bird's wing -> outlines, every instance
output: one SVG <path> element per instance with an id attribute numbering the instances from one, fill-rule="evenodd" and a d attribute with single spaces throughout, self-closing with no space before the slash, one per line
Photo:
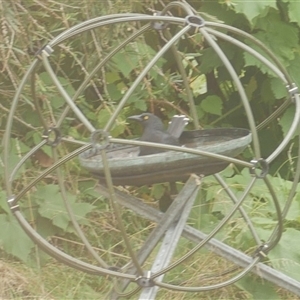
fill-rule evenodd
<path id="1" fill-rule="evenodd" d="M 162 143 L 172 145 L 179 145 L 179 143 L 178 138 L 177 138 L 169 133 L 168 132 L 164 132 L 163 134 L 162 141 L 159 143 Z"/>

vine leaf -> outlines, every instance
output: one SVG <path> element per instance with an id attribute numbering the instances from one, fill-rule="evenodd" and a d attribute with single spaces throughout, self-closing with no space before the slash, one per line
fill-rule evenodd
<path id="1" fill-rule="evenodd" d="M 51 220 L 54 225 L 62 229 L 66 232 L 73 232 L 69 226 L 71 225 L 69 216 L 65 208 L 62 196 L 59 192 L 58 186 L 54 185 L 49 185 L 45 186 L 38 187 L 36 194 L 37 202 L 39 205 L 39 210 L 40 215 Z M 69 203 L 77 221 L 83 223 L 86 215 L 93 210 L 94 206 L 88 203 L 80 203 L 76 202 L 76 196 L 69 193 L 67 193 L 67 199 Z"/>
<path id="2" fill-rule="evenodd" d="M 218 96 L 213 95 L 206 97 L 201 103 L 201 107 L 205 112 L 221 116 L 222 112 L 222 101 Z"/>
<path id="3" fill-rule="evenodd" d="M 298 242 L 300 238 L 300 232 L 297 230 L 292 228 L 288 228 L 284 233 L 279 243 L 268 255 L 271 261 L 274 268 L 281 271 L 287 275 L 297 280 L 300 280 L 300 245 Z"/>
<path id="4" fill-rule="evenodd" d="M 6 199 L 6 195 L 4 191 L 0 191 L 0 212 L 2 209 L 5 213 L 9 214 L 10 212 L 10 210 Z"/>
<path id="5" fill-rule="evenodd" d="M 298 47 L 298 41 L 299 41 L 297 28 L 292 24 L 287 23 L 282 20 L 278 11 L 274 10 L 270 10 L 266 17 L 260 16 L 257 20 L 256 26 L 261 30 L 253 35 L 261 40 L 265 45 L 273 51 L 275 55 L 282 59 L 285 65 L 291 60 L 295 57 L 295 53 L 294 49 Z M 268 22 L 265 21 L 267 16 Z"/>
<path id="6" fill-rule="evenodd" d="M 296 22 L 300 27 L 300 13 L 299 15 L 300 7 L 300 2 L 298 1 L 289 1 L 288 12 L 289 17 L 291 22 Z M 286 2 L 288 1 L 283 1 Z"/>
<path id="7" fill-rule="evenodd" d="M 247 17 L 249 21 L 252 21 L 255 17 L 259 16 L 263 16 L 267 13 L 266 12 L 270 7 L 277 8 L 276 4 L 276 0 L 267 1 L 263 1 L 258 0 L 254 1 L 239 1 L 235 3 L 235 8 L 236 12 L 242 13 Z"/>
<path id="8" fill-rule="evenodd" d="M 299 88 L 300 84 L 300 78 L 299 74 L 300 66 L 300 55 L 297 53 L 295 53 L 295 57 L 291 62 L 290 60 L 290 64 L 287 68 L 288 71 L 291 76 Z"/>
<path id="9" fill-rule="evenodd" d="M 273 285 L 272 284 L 268 282 L 263 282 L 262 284 L 262 280 L 252 276 L 247 275 L 239 280 L 235 285 L 244 291 L 250 293 L 252 297 L 250 298 L 255 299 L 268 299 L 277 300 L 281 299 L 276 292 Z"/>
<path id="10" fill-rule="evenodd" d="M 295 112 L 295 108 L 291 106 L 286 110 L 281 118 L 280 117 L 279 123 L 282 129 L 284 135 L 286 135 L 290 129 L 292 123 L 294 118 Z M 296 134 L 298 133 L 294 133 L 294 137 Z"/>
<path id="11" fill-rule="evenodd" d="M 28 262 L 29 255 L 31 251 L 34 246 L 34 244 L 26 234 L 21 227 L 17 220 L 8 214 L 0 214 L 0 246 L 8 253 L 18 258 L 24 262 Z"/>

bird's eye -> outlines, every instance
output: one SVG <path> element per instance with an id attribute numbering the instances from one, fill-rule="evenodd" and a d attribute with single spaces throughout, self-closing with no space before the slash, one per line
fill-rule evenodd
<path id="1" fill-rule="evenodd" d="M 145 116 L 143 116 L 143 120 L 148 120 L 149 118 L 149 116 L 147 115 Z"/>

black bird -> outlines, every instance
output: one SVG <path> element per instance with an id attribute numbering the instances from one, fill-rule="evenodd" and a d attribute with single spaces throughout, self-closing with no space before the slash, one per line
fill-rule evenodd
<path id="1" fill-rule="evenodd" d="M 164 129 L 164 126 L 162 122 L 158 117 L 153 114 L 149 113 L 144 113 L 140 115 L 135 115 L 128 118 L 128 119 L 138 121 L 143 127 L 143 133 L 140 139 L 142 141 L 152 142 L 171 145 L 180 145 L 178 138 L 172 135 Z M 140 146 L 139 156 L 148 155 L 158 153 L 166 151 L 156 147 Z"/>

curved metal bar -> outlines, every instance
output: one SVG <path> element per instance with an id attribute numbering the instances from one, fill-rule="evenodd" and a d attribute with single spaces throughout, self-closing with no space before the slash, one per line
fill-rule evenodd
<path id="1" fill-rule="evenodd" d="M 157 225 L 151 232 L 148 236 L 143 245 L 139 250 L 137 255 L 140 264 L 143 265 L 148 257 L 150 256 L 153 251 L 170 226 L 172 226 L 176 221 L 187 203 L 188 203 L 193 196 L 194 199 L 196 195 L 199 188 L 199 177 L 195 176 L 190 176 L 190 177 L 184 186 L 174 200 L 165 213 L 159 212 L 155 212 L 155 217 L 161 215 L 159 220 L 154 220 L 148 217 L 151 221 L 157 221 Z M 145 209 L 144 213 L 148 214 L 150 210 L 155 210 L 142 202 L 137 201 L 134 206 L 133 210 L 140 205 L 144 205 Z M 128 264 L 122 267 L 122 270 L 126 270 L 127 273 L 131 274 L 135 274 L 135 270 L 131 265 L 131 261 Z M 130 282 L 127 280 L 118 288 L 122 291 L 124 291 Z M 124 195 L 117 191 L 116 192 L 116 199 L 121 206 L 125 206 L 120 203 L 120 195 Z M 97 191 L 107 196 L 107 188 L 101 186 L 101 190 Z M 126 204 L 130 203 L 133 199 L 129 197 L 125 200 Z"/>
<path id="2" fill-rule="evenodd" d="M 197 113 L 193 97 L 193 93 L 192 92 L 189 84 L 187 75 L 185 71 L 184 67 L 176 48 L 174 45 L 171 45 L 171 50 L 173 54 L 179 71 L 182 77 L 186 92 L 190 107 L 191 113 L 193 119 L 194 127 L 197 129 L 201 128 L 200 127 Z M 165 33 L 170 41 L 171 35 L 167 30 Z"/>
<path id="3" fill-rule="evenodd" d="M 143 14 L 135 13 L 125 13 L 123 14 L 112 14 L 107 16 L 103 16 L 90 19 L 80 23 L 68 29 L 61 33 L 52 40 L 51 44 L 53 47 L 53 45 L 61 43 L 62 41 L 66 39 L 66 36 L 71 37 L 75 33 L 91 25 L 100 23 L 105 21 L 114 19 L 118 18 L 122 16 L 124 18 L 132 17 L 143 16 Z"/>
<path id="4" fill-rule="evenodd" d="M 295 99 L 295 105 L 296 109 L 295 113 L 295 117 L 292 123 L 288 132 L 283 140 L 280 144 L 272 153 L 266 160 L 269 163 L 271 163 L 282 151 L 288 144 L 291 139 L 298 128 L 299 124 L 300 112 L 300 98 L 299 94 L 296 94 L 294 95 Z"/>
<path id="5" fill-rule="evenodd" d="M 15 176 L 17 172 L 30 156 L 32 155 L 44 145 L 48 142 L 45 140 L 44 140 L 41 142 L 33 148 L 24 156 L 22 158 L 18 163 L 13 169 L 11 172 L 9 179 L 9 183 L 11 184 L 14 179 Z"/>
<path id="6" fill-rule="evenodd" d="M 138 76 L 119 103 L 116 109 L 110 118 L 105 127 L 104 130 L 108 131 L 112 128 L 113 123 L 123 108 L 125 104 L 136 88 L 149 71 L 162 56 L 176 41 L 190 29 L 190 26 L 186 26 L 181 30 L 169 41 L 164 45 L 152 59 L 144 69 Z"/>
<path id="7" fill-rule="evenodd" d="M 222 155 L 215 154 L 210 152 L 202 151 L 201 150 L 182 147 L 162 144 L 146 142 L 135 140 L 126 140 L 114 138 L 110 138 L 110 142 L 115 143 L 135 145 L 142 145 L 149 146 L 153 145 L 153 146 L 168 150 L 172 150 L 194 154 L 204 155 L 205 156 L 227 161 L 228 162 L 234 163 L 248 167 L 252 168 L 253 164 L 233 158 Z M 16 204 L 19 199 L 24 196 L 24 194 L 28 191 L 38 182 L 43 178 L 49 174 L 63 164 L 68 161 L 91 148 L 91 143 L 85 143 L 81 148 L 77 149 L 56 162 L 55 164 L 45 170 L 25 188 L 18 193 L 13 203 Z"/>
<path id="8" fill-rule="evenodd" d="M 168 49 L 172 50 L 186 89 L 196 127 L 198 121 L 193 99 L 186 74 L 174 44 L 192 27 L 183 18 L 162 15 L 174 8 L 179 8 L 189 15 L 195 15 L 191 6 L 176 1 L 167 5 L 160 15 L 151 16 L 140 14 L 118 14 L 96 18 L 84 22 L 65 31 L 50 42 L 47 46 L 54 46 L 62 42 L 66 39 L 95 28 L 125 22 L 137 21 L 146 22 L 163 22 L 175 24 L 183 27 L 176 35 L 169 40 L 159 52 L 155 55 L 124 96 L 111 116 L 105 127 L 106 133 L 110 130 L 118 115 L 138 85 L 149 71 Z M 215 27 L 227 30 L 248 39 L 262 49 L 274 62 L 276 67 L 268 60 L 245 44 L 235 39 L 213 29 L 200 27 L 198 29 L 223 62 L 235 84 L 241 98 L 252 134 L 255 157 L 260 160 L 260 146 L 257 131 L 249 102 L 239 79 L 228 59 L 211 36 L 211 34 L 232 44 L 244 50 L 261 61 L 285 83 L 292 87 L 293 82 L 283 66 L 271 51 L 258 40 L 247 33 L 227 25 L 211 22 L 204 22 L 208 26 Z M 243 194 L 238 200 L 220 176 L 216 175 L 215 177 L 223 187 L 234 203 L 230 213 L 214 228 L 215 229 L 185 255 L 174 263 L 154 274 L 151 278 L 157 286 L 169 288 L 173 290 L 195 292 L 210 290 L 228 285 L 238 280 L 253 269 L 256 263 L 260 261 L 260 256 L 255 257 L 242 272 L 227 281 L 214 285 L 203 287 L 181 287 L 170 284 L 157 282 L 156 278 L 177 266 L 211 241 L 215 235 L 233 215 L 239 209 L 250 229 L 255 240 L 259 245 L 259 239 L 248 217 L 241 206 L 245 198 L 252 188 L 257 178 L 253 178 L 245 189 Z M 75 101 L 97 71 L 117 52 L 149 28 L 151 24 L 146 24 L 143 28 L 129 37 L 125 41 L 112 51 L 95 67 L 76 92 L 72 98 L 67 94 L 54 73 L 45 52 L 41 51 L 40 56 L 49 75 L 68 105 L 61 115 L 58 121 L 60 126 L 70 107 L 76 115 L 90 131 L 96 130 L 76 106 Z M 96 275 L 108 275 L 122 277 L 132 281 L 136 279 L 136 275 L 126 274 L 92 266 L 68 255 L 54 247 L 37 234 L 16 207 L 13 212 L 24 230 L 43 250 L 64 263 L 85 272 Z M 59 186 L 70 218 L 85 246 L 90 247 L 90 252 L 101 265 L 107 268 L 107 264 L 95 253 L 81 230 L 69 205 L 61 173 L 59 167 L 66 162 L 89 149 L 92 145 L 77 141 L 82 147 L 57 161 L 57 151 L 53 149 L 55 163 L 45 170 L 16 196 L 10 203 L 15 204 L 37 183 L 54 170 L 58 173 Z M 293 199 L 300 176 L 300 159 L 298 159 L 294 181 L 285 206 L 282 213 L 274 190 L 267 178 L 263 178 L 273 199 L 278 220 L 278 224 L 272 233 L 268 243 L 269 251 L 279 242 L 283 228 L 283 220 Z M 111 202 L 115 214 L 126 246 L 139 275 L 143 275 L 143 270 L 132 248 L 121 217 L 112 181 L 109 165 L 105 150 L 101 150 L 101 154 Z M 253 164 L 236 159 L 200 150 L 153 143 L 109 138 L 109 142 L 122 144 L 156 146 L 162 149 L 191 153 L 222 160 L 251 168 Z M 13 118 L 19 99 L 30 74 L 33 76 L 39 62 L 36 58 L 24 76 L 16 93 L 13 100 L 7 123 L 7 129 L 4 136 L 4 159 L 9 160 L 9 139 L 11 134 Z M 296 105 L 295 116 L 290 129 L 283 140 L 273 153 L 266 160 L 269 164 L 282 152 L 296 131 L 299 125 L 300 107 L 298 93 L 289 97 L 294 98 Z M 27 153 L 11 171 L 5 166 L 6 183 L 8 194 L 12 194 L 12 182 L 17 172 L 29 157 L 47 142 L 44 140 Z M 273 119 L 288 105 L 292 99 L 287 99 L 266 121 L 268 122 Z M 42 121 L 44 128 L 46 123 Z M 140 288 L 133 290 L 131 294 Z"/>
<path id="9" fill-rule="evenodd" d="M 6 128 L 4 135 L 3 141 L 4 143 L 4 161 L 8 162 L 9 160 L 9 140 L 10 138 L 13 119 L 21 93 L 26 82 L 31 73 L 39 62 L 36 58 L 29 67 L 27 71 L 21 81 L 13 99 L 12 102 L 7 121 Z M 6 190 L 10 196 L 12 192 L 11 187 L 10 177 L 11 178 L 7 164 L 5 164 L 4 173 L 5 171 L 5 180 Z"/>
<path id="10" fill-rule="evenodd" d="M 132 248 L 123 223 L 122 220 L 121 214 L 117 203 L 115 194 L 111 175 L 109 167 L 108 159 L 107 159 L 105 150 L 102 150 L 101 152 L 104 169 L 106 180 L 107 185 L 109 190 L 110 198 L 113 209 L 118 222 L 118 225 L 123 237 L 125 244 L 130 255 L 133 263 L 138 272 L 138 273 L 141 277 L 143 274 L 143 270 L 137 258 L 135 253 Z"/>
<path id="11" fill-rule="evenodd" d="M 256 267 L 251 271 L 258 276 L 298 295 L 300 295 L 300 282 L 261 262 L 256 265 Z M 225 244 L 216 238 L 211 238 L 205 245 L 206 248 L 213 253 L 226 259 L 243 268 L 247 267 L 252 262 L 253 258 L 234 248 Z M 165 215 L 161 216 L 164 214 L 133 197 L 123 192 L 116 191 L 117 201 L 123 206 L 131 210 L 144 218 L 157 223 L 161 221 L 161 218 L 165 218 Z M 208 235 L 188 225 L 186 225 L 182 236 L 197 244 L 204 239 Z M 107 196 L 108 194 L 107 189 L 102 186 L 95 188 L 102 195 Z"/>
<path id="12" fill-rule="evenodd" d="M 267 126 L 271 121 L 275 119 L 290 105 L 291 105 L 292 102 L 290 98 L 287 98 L 284 103 L 279 106 L 274 112 L 259 124 L 256 127 L 256 128 L 258 131 Z"/>
<path id="13" fill-rule="evenodd" d="M 84 272 L 95 275 L 108 275 L 115 276 L 127 279 L 135 280 L 135 276 L 114 271 L 105 269 L 100 267 L 96 267 L 90 264 L 81 261 L 59 250 L 51 244 L 49 243 L 36 232 L 29 224 L 23 216 L 19 211 L 15 211 L 14 213 L 19 223 L 27 235 L 44 251 L 48 254 L 55 258 L 59 261 L 69 266 Z"/>
<path id="14" fill-rule="evenodd" d="M 300 129 L 298 124 L 298 153 L 297 158 L 296 171 L 294 177 L 293 183 L 286 203 L 282 211 L 282 218 L 285 219 L 289 210 L 296 193 L 296 190 L 298 186 L 300 179 L 300 137 L 299 133 Z"/>
<path id="15" fill-rule="evenodd" d="M 248 216 L 243 207 L 240 207 L 239 210 L 247 225 L 251 232 L 254 239 L 259 246 L 261 243 L 261 241 L 257 233 L 251 220 Z M 227 194 L 232 200 L 234 203 L 238 202 L 238 200 L 232 191 L 220 175 L 221 174 L 214 174 L 214 176 L 219 183 L 224 189 Z"/>
<path id="16" fill-rule="evenodd" d="M 212 37 L 208 34 L 204 28 L 199 28 L 200 31 L 204 37 L 211 47 L 212 47 L 224 64 L 232 78 L 237 88 L 243 104 L 245 109 L 248 121 L 249 126 L 252 133 L 254 151 L 255 156 L 258 160 L 261 156 L 259 142 L 254 119 L 248 99 L 244 89 L 239 79 L 239 78 L 230 62 L 226 56 Z"/>
<path id="17" fill-rule="evenodd" d="M 86 31 L 89 30 L 97 28 L 97 27 L 109 25 L 126 22 L 135 21 L 141 21 L 141 17 L 142 17 L 142 21 L 147 21 L 151 22 L 160 21 L 164 22 L 163 21 L 175 24 L 179 24 L 184 25 L 186 21 L 182 18 L 177 17 L 163 16 L 156 15 L 152 16 L 146 15 L 139 15 L 135 16 L 123 17 L 121 13 L 118 17 L 119 18 L 104 20 L 106 21 L 101 22 L 101 24 L 96 23 L 96 24 L 93 23 L 87 26 L 83 27 L 81 27 L 75 31 L 71 30 L 67 32 L 62 33 L 62 37 L 59 39 L 55 39 L 51 41 L 48 45 L 52 47 L 60 43 L 65 39 L 64 35 L 67 35 L 67 38 L 69 38 Z"/>
<path id="18" fill-rule="evenodd" d="M 266 59 L 261 55 L 243 43 L 215 30 L 211 29 L 207 29 L 207 31 L 222 39 L 227 41 L 243 49 L 255 57 L 263 63 L 269 68 L 282 80 L 285 85 L 289 83 L 289 79 L 285 78 L 286 72 L 282 74 L 282 70 L 276 68 Z M 269 163 L 273 161 L 282 151 L 285 146 L 287 145 L 294 133 L 297 127 L 299 117 L 294 119 L 294 120 L 290 128 L 288 133 L 282 142 L 277 148 L 266 160 Z M 300 116 L 299 105 L 299 94 L 294 95 L 296 102 L 296 109 L 295 116 Z M 273 116 L 275 118 L 277 114 Z"/>
<path id="19" fill-rule="evenodd" d="M 45 130 L 49 129 L 46 121 L 43 117 L 42 115 L 42 111 L 38 100 L 36 94 L 35 86 L 36 78 L 36 71 L 35 73 L 36 68 L 32 71 L 31 76 L 31 84 L 30 89 L 31 87 L 31 92 L 34 104 L 41 123 Z"/>
<path id="20" fill-rule="evenodd" d="M 88 251 L 95 259 L 100 265 L 102 268 L 106 268 L 107 269 L 109 267 L 104 260 L 102 260 L 89 242 L 85 235 L 81 229 L 78 223 L 70 205 L 67 195 L 64 183 L 63 176 L 62 172 L 61 172 L 60 168 L 57 168 L 56 171 L 60 190 L 63 200 L 64 204 L 75 230 L 85 246 Z M 52 151 L 54 160 L 56 161 L 58 160 L 57 155 L 57 151 L 54 147 Z"/>
<path id="21" fill-rule="evenodd" d="M 54 84 L 57 88 L 62 97 L 64 98 L 67 103 L 71 108 L 75 114 L 79 119 L 91 132 L 95 130 L 94 126 L 93 126 L 76 105 L 72 100 L 59 81 L 54 72 L 49 62 L 46 54 L 42 52 L 42 58 L 43 64 L 46 70 L 50 76 Z"/>
<path id="22" fill-rule="evenodd" d="M 257 257 L 253 259 L 253 260 L 244 270 L 234 277 L 224 282 L 217 284 L 209 286 L 201 287 L 187 287 L 175 285 L 170 284 L 162 282 L 156 282 L 155 280 L 155 284 L 160 287 L 167 288 L 176 291 L 195 292 L 208 291 L 224 287 L 234 283 L 250 272 L 255 266 L 259 261 L 260 259 L 261 258 Z"/>
<path id="23" fill-rule="evenodd" d="M 119 45 L 104 58 L 90 73 L 85 79 L 77 90 L 72 98 L 73 101 L 75 102 L 79 95 L 80 95 L 91 79 L 96 73 L 99 69 L 103 67 L 115 54 L 136 38 L 145 32 L 152 25 L 148 24 L 133 34 L 122 43 Z M 58 128 L 59 127 L 68 113 L 70 108 L 71 107 L 67 106 L 61 116 L 57 123 Z"/>
<path id="24" fill-rule="evenodd" d="M 219 223 L 200 243 L 179 259 L 167 267 L 156 273 L 151 276 L 151 278 L 155 278 L 170 270 L 174 268 L 183 262 L 194 254 L 199 250 L 218 233 L 221 229 L 229 220 L 239 208 L 250 191 L 256 180 L 256 178 L 252 178 L 252 180 L 249 184 L 240 198 L 238 202 L 234 203 L 234 205 L 230 211 Z"/>
<path id="25" fill-rule="evenodd" d="M 180 152 L 184 152 L 188 153 L 201 155 L 209 157 L 226 161 L 226 162 L 238 164 L 249 168 L 253 167 L 253 164 L 248 162 L 222 155 L 217 154 L 210 152 L 204 151 L 197 149 L 189 148 L 185 147 L 175 146 L 164 144 L 154 143 L 150 142 L 146 142 L 138 140 L 127 140 L 116 138 L 111 138 L 109 142 L 123 144 L 127 144 L 139 146 L 151 146 L 167 150 L 172 150 Z"/>
<path id="26" fill-rule="evenodd" d="M 59 160 L 53 165 L 42 172 L 38 177 L 33 180 L 15 196 L 13 202 L 11 202 L 15 205 L 32 187 L 42 179 L 48 175 L 66 162 L 77 156 L 81 153 L 91 148 L 91 147 L 90 143 L 72 152 Z"/>
<path id="27" fill-rule="evenodd" d="M 190 5 L 185 5 L 184 3 L 177 1 L 172 1 L 174 2 L 169 3 L 165 6 L 161 12 L 162 16 L 163 15 L 167 13 L 173 8 L 180 8 L 184 10 L 187 15 L 195 15 L 193 11 L 189 6 Z"/>
<path id="28" fill-rule="evenodd" d="M 260 54 L 249 46 L 242 42 L 232 37 L 220 32 L 210 28 L 206 28 L 207 32 L 228 42 L 239 47 L 240 48 L 244 50 L 256 58 L 265 65 L 277 75 L 285 84 L 286 85 L 288 84 L 288 80 L 285 79 L 284 73 L 282 73 L 280 69 L 273 65 L 270 61 L 265 58 Z"/>
<path id="29" fill-rule="evenodd" d="M 283 74 L 288 81 L 289 85 L 292 86 L 293 82 L 292 78 L 290 76 L 287 72 L 285 68 L 279 60 L 269 48 L 264 45 L 261 41 L 254 37 L 250 34 L 237 28 L 222 23 L 210 22 L 206 22 L 205 25 L 225 29 L 236 34 L 246 38 L 250 40 L 255 44 L 261 48 L 274 62 Z"/>
<path id="30" fill-rule="evenodd" d="M 266 176 L 264 179 L 263 179 L 272 197 L 276 212 L 277 216 L 277 225 L 273 231 L 267 243 L 268 247 L 267 251 L 268 250 L 269 251 L 276 246 L 280 239 L 283 231 L 283 221 L 282 214 L 279 202 L 276 194 L 270 182 Z"/>

